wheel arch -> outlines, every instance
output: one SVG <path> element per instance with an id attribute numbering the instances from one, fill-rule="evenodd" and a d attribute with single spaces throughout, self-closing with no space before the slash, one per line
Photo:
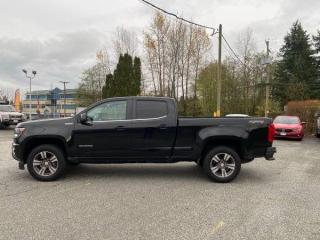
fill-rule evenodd
<path id="1" fill-rule="evenodd" d="M 203 161 L 207 153 L 214 148 L 219 146 L 228 147 L 235 151 L 239 156 L 241 160 L 242 158 L 243 160 L 244 152 L 243 143 L 243 139 L 236 137 L 227 136 L 223 137 L 211 137 L 205 140 L 203 144 L 203 146 L 201 152 L 200 164 L 202 164 Z"/>
<path id="2" fill-rule="evenodd" d="M 61 137 L 57 136 L 52 136 L 48 135 L 50 136 L 37 136 L 26 139 L 24 145 L 23 158 L 23 162 L 26 163 L 29 153 L 36 147 L 40 146 L 41 145 L 53 145 L 61 149 L 65 157 L 67 157 L 67 149 L 65 140 Z"/>

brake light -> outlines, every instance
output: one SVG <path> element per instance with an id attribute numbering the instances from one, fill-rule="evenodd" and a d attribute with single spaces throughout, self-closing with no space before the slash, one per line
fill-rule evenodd
<path id="1" fill-rule="evenodd" d="M 275 134 L 275 127 L 273 123 L 271 123 L 268 127 L 268 140 L 271 144 L 273 142 Z"/>

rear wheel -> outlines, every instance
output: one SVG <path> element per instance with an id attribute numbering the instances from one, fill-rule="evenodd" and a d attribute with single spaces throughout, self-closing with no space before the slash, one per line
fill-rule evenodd
<path id="1" fill-rule="evenodd" d="M 27 162 L 27 166 L 28 170 L 32 177 L 38 180 L 43 181 L 52 181 L 57 179 L 63 174 L 65 170 L 66 164 L 65 158 L 63 152 L 57 147 L 53 145 L 40 145 L 32 150 L 28 157 Z"/>
<path id="2" fill-rule="evenodd" d="M 205 172 L 209 178 L 216 182 L 225 183 L 229 182 L 236 178 L 240 171 L 241 167 L 241 161 L 239 155 L 232 149 L 228 147 L 223 146 L 219 146 L 214 148 L 206 154 L 203 164 L 203 168 Z"/>

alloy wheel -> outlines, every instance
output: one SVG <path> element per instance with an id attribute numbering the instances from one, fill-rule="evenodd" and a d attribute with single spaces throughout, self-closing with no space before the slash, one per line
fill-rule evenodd
<path id="1" fill-rule="evenodd" d="M 215 155 L 214 155 L 211 160 L 210 163 L 210 168 L 212 173 L 216 176 L 220 178 L 225 178 L 230 176 L 235 170 L 236 165 L 235 160 L 230 154 L 226 153 L 219 153 Z"/>
<path id="2" fill-rule="evenodd" d="M 32 164 L 33 164 L 33 168 L 34 170 L 38 175 L 46 177 L 51 176 L 56 173 L 56 172 L 58 168 L 58 160 L 55 154 L 51 152 L 47 151 L 41 151 L 34 156 Z"/>

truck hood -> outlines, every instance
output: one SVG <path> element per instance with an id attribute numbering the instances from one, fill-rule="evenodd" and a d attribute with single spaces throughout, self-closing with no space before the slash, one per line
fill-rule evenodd
<path id="1" fill-rule="evenodd" d="M 28 121 L 21 123 L 18 124 L 17 127 L 33 127 L 40 126 L 38 127 L 44 126 L 48 127 L 49 126 L 60 126 L 66 124 L 64 123 L 68 123 L 73 124 L 74 123 L 74 119 L 73 117 L 69 117 L 67 118 L 49 119 L 44 119 L 38 120 Z"/>

